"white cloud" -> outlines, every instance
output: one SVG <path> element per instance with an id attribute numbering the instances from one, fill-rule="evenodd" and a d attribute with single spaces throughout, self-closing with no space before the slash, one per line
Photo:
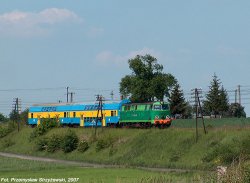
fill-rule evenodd
<path id="1" fill-rule="evenodd" d="M 78 22 L 78 23 L 82 21 L 83 20 L 79 17 L 73 12 L 66 9 L 50 8 L 48 9 L 42 10 L 41 12 L 35 13 L 28 12 L 16 11 L 11 12 L 0 15 L 0 31 L 1 35 L 22 36 L 27 37 L 48 34 L 50 30 L 48 27 L 50 26 L 54 26 L 55 24 L 70 23 L 74 23 Z"/>
<path id="2" fill-rule="evenodd" d="M 111 64 L 122 65 L 127 64 L 127 61 L 132 58 L 133 58 L 138 55 L 143 55 L 150 54 L 152 56 L 156 57 L 158 60 L 161 57 L 159 52 L 158 52 L 153 49 L 148 48 L 144 47 L 143 49 L 132 51 L 125 55 L 123 55 L 115 54 L 109 51 L 104 51 L 99 53 L 96 57 L 97 62 L 101 64 Z"/>

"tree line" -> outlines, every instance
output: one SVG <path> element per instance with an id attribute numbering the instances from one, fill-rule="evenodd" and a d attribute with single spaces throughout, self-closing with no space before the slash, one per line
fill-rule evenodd
<path id="1" fill-rule="evenodd" d="M 17 122 L 18 121 L 22 123 L 22 124 L 26 124 L 28 120 L 28 109 L 26 109 L 20 113 L 19 115 L 19 112 L 18 114 L 16 110 L 12 110 L 9 115 L 10 116 L 6 116 L 1 113 L 0 114 L 0 123 L 3 122 L 13 121 Z"/>
<path id="2" fill-rule="evenodd" d="M 190 103 L 186 101 L 183 91 L 178 81 L 172 74 L 163 72 L 163 66 L 157 62 L 157 59 L 150 55 L 137 55 L 136 57 L 128 60 L 129 67 L 132 72 L 130 75 L 127 75 L 121 79 L 120 86 L 120 92 L 123 97 L 128 98 L 133 102 L 142 102 L 163 101 L 166 97 L 170 104 L 170 108 L 171 112 L 174 117 L 187 118 L 191 118 L 194 110 Z M 209 92 L 205 95 L 205 99 L 202 104 L 203 110 L 204 115 L 216 117 L 247 117 L 243 107 L 238 103 L 229 103 L 229 98 L 227 92 L 218 78 L 215 73 L 209 87 Z"/>
<path id="3" fill-rule="evenodd" d="M 191 118 L 194 110 L 190 103 L 186 101 L 183 91 L 178 81 L 172 74 L 163 72 L 163 65 L 159 64 L 156 58 L 148 54 L 144 55 L 138 55 L 133 58 L 128 60 L 129 67 L 132 73 L 123 77 L 120 83 L 120 94 L 125 98 L 129 98 L 133 102 L 143 102 L 162 101 L 166 98 L 170 104 L 171 113 L 173 117 L 187 118 Z M 229 103 L 229 98 L 227 92 L 218 78 L 215 73 L 210 83 L 209 92 L 205 95 L 205 99 L 202 105 L 203 109 L 203 114 L 208 116 L 221 117 L 247 117 L 243 107 L 238 103 Z M 16 121 L 20 121 L 26 123 L 28 119 L 28 109 L 19 114 L 14 110 L 10 113 L 9 118 L 0 113 L 0 122 L 4 122 L 9 120 Z"/>

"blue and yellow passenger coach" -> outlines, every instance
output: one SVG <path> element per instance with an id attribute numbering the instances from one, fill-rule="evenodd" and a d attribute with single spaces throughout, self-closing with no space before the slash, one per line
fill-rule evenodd
<path id="1" fill-rule="evenodd" d="M 123 101 L 115 103 L 108 103 L 103 104 L 102 108 L 103 120 L 101 120 L 101 114 L 100 110 L 97 118 L 98 108 L 98 104 L 79 104 L 65 103 L 63 104 L 59 103 L 55 104 L 51 104 L 35 105 L 29 108 L 28 120 L 28 124 L 33 126 L 41 124 L 42 119 L 55 119 L 62 125 L 76 126 L 87 127 L 95 126 L 97 121 L 98 126 L 114 126 L 118 124 L 120 116 L 120 109 L 123 104 L 128 102 L 127 100 L 123 100 Z"/>

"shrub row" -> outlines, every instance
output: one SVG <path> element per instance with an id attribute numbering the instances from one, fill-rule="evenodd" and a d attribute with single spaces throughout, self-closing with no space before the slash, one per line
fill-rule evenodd
<path id="1" fill-rule="evenodd" d="M 54 152 L 61 149 L 63 152 L 67 153 L 72 151 L 76 149 L 78 146 L 79 139 L 78 138 L 74 131 L 70 130 L 69 130 L 63 135 L 57 135 L 53 134 L 49 137 L 40 137 L 36 142 L 37 150 L 41 151 Z"/>
<path id="2" fill-rule="evenodd" d="M 8 125 L 4 124 L 6 125 L 0 125 L 0 138 L 1 138 L 8 135 L 10 133 L 16 129 L 16 124 L 13 122 L 11 121 L 6 124 Z"/>
<path id="3" fill-rule="evenodd" d="M 110 136 L 102 138 L 103 139 L 96 139 L 95 141 L 91 141 L 90 143 L 86 140 L 85 139 L 79 140 L 79 139 L 75 132 L 70 129 L 65 133 L 66 134 L 60 135 L 52 134 L 51 136 L 47 137 L 43 136 L 38 138 L 36 141 L 37 150 L 40 151 L 54 152 L 58 150 L 61 150 L 66 153 L 70 152 L 76 149 L 80 152 L 84 152 L 88 150 L 90 146 L 91 143 L 96 144 L 95 148 L 96 152 L 98 152 L 106 148 L 110 148 L 110 155 L 113 155 L 115 151 L 114 144 L 114 138 Z"/>

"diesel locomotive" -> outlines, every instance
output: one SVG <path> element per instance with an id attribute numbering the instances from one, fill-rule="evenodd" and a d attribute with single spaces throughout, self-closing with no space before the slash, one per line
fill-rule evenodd
<path id="1" fill-rule="evenodd" d="M 149 127 L 156 126 L 160 128 L 167 127 L 171 126 L 171 122 L 169 104 L 165 102 L 136 103 L 132 103 L 128 100 L 123 100 L 119 102 L 107 103 L 103 104 L 101 108 L 101 113 L 99 105 L 94 103 L 90 104 L 59 103 L 54 104 L 50 104 L 34 105 L 29 108 L 28 120 L 28 124 L 32 126 L 40 125 L 44 119 L 56 119 L 56 121 L 62 125 L 72 126 L 89 127 L 98 126 L 107 127 L 111 126 L 116 127 L 128 127 L 132 126 L 139 127 Z"/>

